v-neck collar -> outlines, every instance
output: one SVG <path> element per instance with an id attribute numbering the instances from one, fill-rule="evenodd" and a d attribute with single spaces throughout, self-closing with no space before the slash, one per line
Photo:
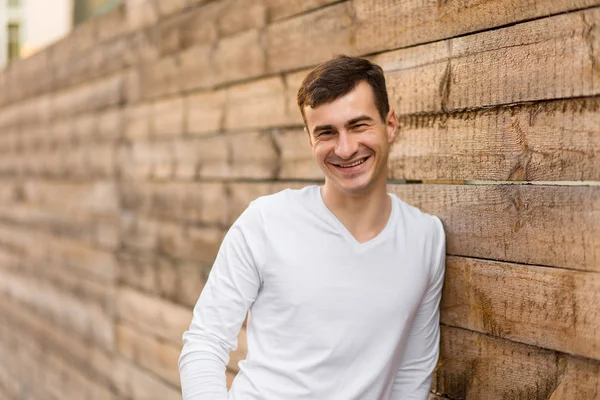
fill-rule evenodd
<path id="1" fill-rule="evenodd" d="M 313 195 L 317 204 L 328 217 L 336 227 L 339 232 L 355 251 L 365 251 L 375 246 L 385 239 L 392 227 L 397 211 L 397 205 L 390 193 L 387 193 L 391 200 L 391 211 L 386 224 L 382 231 L 378 235 L 367 241 L 362 243 L 358 241 L 346 227 L 325 204 L 321 194 L 321 187 L 316 184 L 313 188 Z"/>

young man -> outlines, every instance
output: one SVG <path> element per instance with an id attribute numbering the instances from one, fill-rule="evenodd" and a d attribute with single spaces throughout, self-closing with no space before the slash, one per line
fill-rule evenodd
<path id="1" fill-rule="evenodd" d="M 254 200 L 228 231 L 195 309 L 190 329 L 183 334 L 184 345 L 179 364 L 184 400 L 224 399 L 235 400 L 427 400 L 439 347 L 439 305 L 444 274 L 445 240 L 442 224 L 438 218 L 422 212 L 385 191 L 388 153 L 397 131 L 396 115 L 389 107 L 383 72 L 380 67 L 363 59 L 340 56 L 317 67 L 307 75 L 298 93 L 298 102 L 311 148 L 326 177 L 324 185 L 284 191 Z M 250 314 L 247 327 L 248 352 L 228 394 L 225 381 L 225 370 L 230 350 L 237 348 L 236 338 L 248 310 Z"/>

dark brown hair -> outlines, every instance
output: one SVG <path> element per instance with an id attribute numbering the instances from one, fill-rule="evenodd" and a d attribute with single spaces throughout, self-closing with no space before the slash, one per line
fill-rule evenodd
<path id="1" fill-rule="evenodd" d="M 304 106 L 314 108 L 333 101 L 345 95 L 355 88 L 360 82 L 365 81 L 370 85 L 373 91 L 375 104 L 384 123 L 389 111 L 389 104 L 383 71 L 381 67 L 365 59 L 340 55 L 315 67 L 304 79 L 297 93 L 297 102 L 305 122 Z"/>

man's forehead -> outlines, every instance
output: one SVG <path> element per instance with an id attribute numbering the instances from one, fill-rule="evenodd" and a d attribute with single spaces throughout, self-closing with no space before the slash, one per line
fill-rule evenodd
<path id="1" fill-rule="evenodd" d="M 378 111 L 374 101 L 374 96 L 371 87 L 365 82 L 361 82 L 352 90 L 346 94 L 330 102 L 322 104 L 313 108 L 307 105 L 304 106 L 304 114 L 306 118 L 308 127 L 312 130 L 314 126 L 326 124 L 333 125 L 343 125 L 348 121 L 362 115 L 366 115 L 374 119 L 378 116 Z"/>

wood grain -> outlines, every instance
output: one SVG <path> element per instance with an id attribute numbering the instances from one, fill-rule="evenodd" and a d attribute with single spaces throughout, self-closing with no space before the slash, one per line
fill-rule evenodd
<path id="1" fill-rule="evenodd" d="M 391 106 L 401 115 L 423 113 L 449 112 L 511 103 L 597 95 L 600 90 L 598 75 L 600 71 L 595 60 L 595 50 L 600 44 L 600 35 L 596 35 L 596 26 L 591 22 L 600 18 L 600 7 L 583 11 L 559 15 L 499 29 L 385 53 L 372 57 L 372 61 L 382 66 L 385 71 Z"/>
<path id="2" fill-rule="evenodd" d="M 444 398 L 434 393 L 430 393 L 428 399 L 429 400 L 443 400 Z"/>
<path id="3" fill-rule="evenodd" d="M 129 0 L 115 11 L 86 22 L 49 48 L 8 65 L 0 74 L 0 400 L 160 400 L 181 399 L 177 366 L 182 336 L 226 230 L 255 197 L 323 181 L 308 145 L 296 103 L 296 91 L 310 68 L 338 53 L 367 56 L 384 67 L 391 103 L 400 116 L 400 134 L 389 159 L 390 179 L 423 181 L 427 184 L 390 184 L 389 189 L 405 201 L 441 218 L 446 229 L 448 258 L 442 305 L 441 356 L 429 400 L 575 400 L 600 398 L 600 315 L 596 307 L 600 294 L 600 143 L 600 47 L 600 0 L 259 0 Z M 226 370 L 229 386 L 248 348 L 243 327 Z M 465 185 L 464 180 L 534 182 L 522 185 Z"/>
<path id="4" fill-rule="evenodd" d="M 277 72 L 312 65 L 326 60 L 337 54 L 350 53 L 352 46 L 352 8 L 350 2 L 345 2 L 327 7 L 290 19 L 272 23 L 267 27 L 266 38 L 266 53 L 267 68 L 269 72 Z"/>
<path id="5" fill-rule="evenodd" d="M 171 13 L 161 13 L 147 2 L 141 2 L 126 12 L 116 12 L 104 17 L 103 22 L 88 23 L 84 29 L 78 29 L 69 37 L 52 46 L 52 51 L 43 51 L 30 58 L 18 62 L 19 68 L 9 69 L 3 84 L 6 101 L 13 101 L 58 88 L 62 88 L 101 76 L 126 67 L 136 60 L 123 51 L 133 40 L 129 36 L 138 37 L 148 32 L 149 28 L 130 33 L 122 21 L 128 20 L 134 30 L 151 22 L 159 24 L 159 33 L 152 43 L 155 51 L 164 54 L 196 44 L 215 44 L 216 37 L 226 37 L 235 33 L 245 33 L 264 26 L 267 19 L 272 25 L 282 18 L 290 18 L 282 22 L 283 28 L 277 28 L 282 40 L 274 44 L 294 41 L 297 34 L 293 32 L 304 29 L 307 34 L 315 33 L 312 41 L 323 40 L 329 50 L 335 48 L 329 43 L 343 43 L 347 53 L 362 54 L 425 43 L 514 23 L 598 5 L 596 0 L 554 1 L 540 0 L 524 4 L 511 0 L 496 2 L 469 2 L 422 3 L 415 0 L 406 4 L 388 0 L 374 4 L 366 0 L 347 2 L 345 6 L 354 26 L 342 35 L 337 30 L 329 31 L 318 28 L 323 18 L 320 13 L 336 6 L 326 7 L 332 0 L 305 1 L 301 6 L 284 4 L 279 0 L 270 0 L 264 4 L 239 0 L 213 2 L 196 9 L 186 18 L 163 18 Z M 53 79 L 30 79 L 26 85 L 10 85 L 14 80 L 25 81 L 48 70 L 53 70 Z M 117 27 L 120 21 L 122 25 L 108 34 L 100 27 L 105 26 Z M 343 22 L 334 18 L 329 26 L 345 26 Z M 310 65 L 295 57 L 296 64 Z M 321 56 L 312 63 L 325 60 Z M 181 10 L 179 5 L 172 10 Z M 302 15 L 296 14 L 311 11 Z"/>
<path id="6" fill-rule="evenodd" d="M 198 136 L 217 133 L 222 129 L 224 115 L 225 113 L 226 93 L 223 89 L 218 91 L 201 92 L 185 98 L 185 105 L 186 127 L 187 132 L 191 135 Z"/>
<path id="7" fill-rule="evenodd" d="M 155 255 L 161 255 L 180 260 L 194 261 L 203 264 L 213 261 L 225 233 L 223 229 L 212 227 L 199 228 L 191 226 L 187 227 L 174 222 L 165 222 L 131 214 L 123 217 L 122 222 L 124 237 L 122 242 L 124 249 L 140 254 Z"/>
<path id="8" fill-rule="evenodd" d="M 58 288 L 61 292 L 66 293 L 76 298 L 81 301 L 92 304 L 106 311 L 112 310 L 112 303 L 114 295 L 112 287 L 108 284 L 91 280 L 75 274 L 71 274 L 68 266 L 49 260 L 35 264 L 24 260 L 20 257 L 6 249 L 0 246 L 0 270 L 28 279 L 42 280 Z"/>
<path id="9" fill-rule="evenodd" d="M 52 93 L 50 113 L 54 117 L 72 115 L 82 112 L 96 110 L 120 104 L 124 99 L 124 75 L 120 72 L 110 76 L 101 78 L 91 82 L 87 82 L 82 85 Z"/>
<path id="10" fill-rule="evenodd" d="M 287 18 L 319 8 L 327 5 L 327 4 L 336 2 L 338 0 L 307 0 L 300 2 L 291 2 L 287 0 L 264 0 L 269 16 L 270 23 L 282 19 Z"/>
<path id="11" fill-rule="evenodd" d="M 61 328 L 70 330 L 75 334 L 107 350 L 113 349 L 114 345 L 113 319 L 112 310 L 103 310 L 95 304 L 83 300 L 62 291 L 48 282 L 0 269 L 0 295 L 14 300 L 29 309 L 43 316 Z"/>
<path id="12" fill-rule="evenodd" d="M 227 105 L 224 122 L 226 130 L 231 131 L 254 129 L 259 127 L 278 126 L 288 124 L 290 117 L 289 111 L 286 106 L 288 93 L 286 89 L 285 82 L 281 77 L 276 76 L 229 87 L 227 91 Z M 251 98 L 254 100 L 249 102 L 247 98 Z"/>
<path id="13" fill-rule="evenodd" d="M 389 178 L 395 179 L 497 180 L 533 181 L 580 180 L 600 180 L 600 97 L 590 99 L 555 101 L 489 109 L 461 113 L 405 116 L 399 118 L 400 129 L 389 158 Z"/>
<path id="14" fill-rule="evenodd" d="M 187 307 L 183 307 L 172 303 L 158 297 L 147 295 L 126 287 L 120 287 L 118 291 L 117 304 L 117 308 L 119 320 L 135 328 L 144 334 L 154 336 L 168 341 L 173 345 L 177 346 L 181 345 L 181 338 L 183 334 L 189 327 L 192 317 L 192 312 Z"/>
<path id="15" fill-rule="evenodd" d="M 204 225 L 213 225 L 225 227 L 228 216 L 228 197 L 223 182 L 201 182 L 197 183 L 177 182 L 140 182 L 134 181 L 120 186 L 120 191 L 122 202 L 122 207 L 129 210 L 134 210 L 140 214 L 154 217 L 164 220 L 172 220 L 182 222 L 186 221 Z"/>
<path id="16" fill-rule="evenodd" d="M 138 331 L 124 324 L 116 324 L 116 330 L 117 346 L 118 352 L 134 364 L 142 366 L 151 372 L 162 378 L 175 387 L 180 387 L 180 379 L 178 367 L 178 361 L 181 350 L 181 346 L 176 346 L 171 343 L 159 340 L 153 337 Z"/>
<path id="17" fill-rule="evenodd" d="M 42 344 L 47 349 L 61 355 L 68 363 L 89 376 L 94 376 L 94 380 L 106 386 L 110 386 L 112 381 L 112 354 L 97 346 L 91 345 L 76 334 L 62 329 L 38 314 L 33 313 L 17 303 L 2 297 L 0 301 L 0 317 L 3 321 L 3 325 L 19 332 L 27 332 L 38 343 Z"/>
<path id="18" fill-rule="evenodd" d="M 3 352 L 12 358 L 12 366 L 16 371 L 15 376 L 20 386 L 20 398 L 28 398 L 32 397 L 38 399 L 49 398 L 38 393 L 47 392 L 51 398 L 82 398 L 100 400 L 114 400 L 115 396 L 108 388 L 100 384 L 69 364 L 58 354 L 48 349 L 28 335 L 27 331 L 15 332 L 9 331 L 8 327 L 2 327 L 3 344 L 8 346 Z M 42 390 L 30 382 L 41 383 Z"/>
<path id="19" fill-rule="evenodd" d="M 232 179 L 274 179 L 278 172 L 280 161 L 277 147 L 270 133 L 251 132 L 246 134 L 234 135 L 228 135 L 229 147 L 231 150 L 231 168 L 230 173 Z"/>
<path id="20" fill-rule="evenodd" d="M 21 203 L 13 203 L 10 208 L 0 208 L 0 224 L 16 231 L 29 231 L 33 235 L 39 234 L 66 240 L 76 241 L 86 248 L 92 247 L 98 249 L 113 250 L 118 246 L 119 236 L 118 230 L 119 224 L 119 219 L 118 215 L 97 217 L 84 213 L 69 213 L 62 211 L 54 211 L 37 206 L 32 206 Z"/>
<path id="21" fill-rule="evenodd" d="M 35 266 L 43 266 L 49 262 L 58 265 L 70 274 L 96 282 L 107 283 L 114 281 L 117 273 L 117 267 L 115 255 L 110 252 L 93 248 L 84 242 L 58 237 L 20 226 L 0 223 L 0 246 L 21 258 L 23 262 L 29 263 Z M 36 246 L 31 246 L 30 243 L 36 243 Z"/>
<path id="22" fill-rule="evenodd" d="M 480 260 L 451 256 L 447 258 L 445 283 L 441 308 L 441 320 L 444 324 L 481 332 L 540 347 L 600 360 L 600 335 L 597 328 L 600 324 L 600 313 L 595 305 L 600 302 L 600 274 L 593 272 L 584 272 Z"/>
<path id="23" fill-rule="evenodd" d="M 53 400 L 57 400 L 57 397 L 48 388 L 46 382 L 46 377 L 42 370 L 45 365 L 45 360 L 39 351 L 33 354 L 29 348 L 19 347 L 17 341 L 12 334 L 6 333 L 7 327 L 0 327 L 0 356 L 3 361 L 0 365 L 0 384 L 10 396 L 10 400 L 25 398 L 38 400 L 46 398 Z M 26 379 L 23 379 L 25 372 L 29 378 L 37 381 L 37 385 L 28 384 Z M 38 356 L 36 360 L 34 361 L 34 356 Z M 41 394 L 45 393 L 45 397 Z"/>
<path id="24" fill-rule="evenodd" d="M 600 394 L 600 366 L 598 362 L 508 341 L 457 328 L 443 326 L 440 348 L 440 359 L 434 375 L 432 391 L 436 393 L 442 393 L 452 399 L 472 399 L 501 400 L 510 399 L 551 400 L 596 399 Z"/>
<path id="25" fill-rule="evenodd" d="M 378 1 L 366 0 L 354 0 L 353 5 L 356 21 L 356 53 L 363 54 L 426 43 L 473 32 L 488 30 L 505 25 L 575 10 L 600 5 L 598 0 L 537 0 L 524 2 L 517 0 L 483 1 L 472 0 L 460 1 L 427 1 L 411 0 L 407 1 L 385 0 Z"/>
<path id="26" fill-rule="evenodd" d="M 389 185 L 387 189 L 406 202 L 441 218 L 446 229 L 448 254 L 539 265 L 560 267 L 585 271 L 600 271 L 600 220 L 600 187 L 523 185 L 411 185 Z"/>
<path id="27" fill-rule="evenodd" d="M 317 164 L 309 144 L 307 133 L 302 129 L 294 129 L 292 130 L 283 130 L 274 132 L 274 137 L 281 155 L 280 160 L 280 168 L 278 176 L 281 179 L 324 179 L 324 174 Z"/>
<path id="28" fill-rule="evenodd" d="M 30 179 L 20 184 L 20 195 L 29 204 L 42 206 L 46 209 L 61 211 L 68 213 L 77 212 L 86 212 L 95 215 L 114 215 L 118 213 L 119 209 L 119 202 L 116 182 L 108 180 L 104 181 L 80 182 L 76 183 L 71 181 L 47 181 Z"/>

